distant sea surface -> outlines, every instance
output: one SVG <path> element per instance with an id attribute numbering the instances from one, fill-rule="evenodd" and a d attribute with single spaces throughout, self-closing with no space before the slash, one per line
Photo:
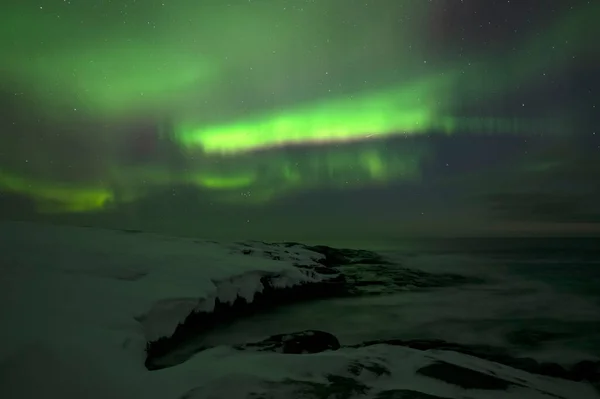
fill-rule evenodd
<path id="1" fill-rule="evenodd" d="M 467 256 L 480 259 L 482 262 L 491 261 L 497 265 L 498 261 L 508 271 L 524 278 L 536 280 L 552 285 L 556 290 L 567 291 L 586 296 L 593 300 L 600 300 L 600 237 L 584 238 L 553 238 L 466 238 L 444 239 L 429 239 L 400 241 L 399 249 L 378 251 L 387 254 L 429 254 Z"/>

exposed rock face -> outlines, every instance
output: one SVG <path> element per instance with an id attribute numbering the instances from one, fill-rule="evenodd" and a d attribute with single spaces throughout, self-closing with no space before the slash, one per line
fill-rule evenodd
<path id="1" fill-rule="evenodd" d="M 145 364 L 148 369 L 153 370 L 166 367 L 163 363 L 156 360 L 212 328 L 228 322 L 263 311 L 287 304 L 314 299 L 345 295 L 343 280 L 336 278 L 313 284 L 305 284 L 284 288 L 275 288 L 267 277 L 260 281 L 263 285 L 263 291 L 255 294 L 252 302 L 248 302 L 239 296 L 232 305 L 216 300 L 213 312 L 195 312 L 190 314 L 183 323 L 179 324 L 172 335 L 147 343 L 146 348 L 147 357 Z M 181 358 L 182 362 L 194 354 L 190 353 L 187 357 Z"/>
<path id="2" fill-rule="evenodd" d="M 289 354 L 296 354 L 317 353 L 329 350 L 336 350 L 340 348 L 340 344 L 337 338 L 331 334 L 326 332 L 315 330 L 304 331 L 286 334 L 280 334 L 272 336 L 262 341 L 237 346 L 236 348 L 242 350 L 267 351 Z"/>
<path id="3" fill-rule="evenodd" d="M 439 361 L 418 369 L 417 373 L 422 375 L 440 380 L 450 384 L 458 386 L 464 389 L 495 390 L 507 390 L 513 383 L 500 378 L 445 362 Z"/>
<path id="4" fill-rule="evenodd" d="M 526 348 L 536 348 L 545 343 L 553 340 L 566 338 L 570 336 L 568 333 L 548 331 L 533 329 L 520 329 L 509 333 L 506 337 L 511 344 Z"/>
<path id="5" fill-rule="evenodd" d="M 375 252 L 366 250 L 344 249 L 340 249 L 322 245 L 318 245 L 316 246 L 303 246 L 307 249 L 322 254 L 325 258 L 319 261 L 322 264 L 326 266 L 338 266 L 358 264 L 377 264 L 382 265 L 393 264 Z"/>

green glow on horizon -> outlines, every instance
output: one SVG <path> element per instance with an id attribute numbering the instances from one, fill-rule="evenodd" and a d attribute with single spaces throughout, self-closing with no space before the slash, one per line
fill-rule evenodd
<path id="1" fill-rule="evenodd" d="M 187 173 L 155 168 L 151 173 L 143 168 L 115 169 L 112 179 L 112 188 L 97 188 L 75 183 L 68 184 L 56 181 L 40 181 L 30 178 L 25 178 L 7 173 L 0 173 L 0 188 L 34 198 L 39 210 L 45 212 L 77 212 L 102 210 L 108 206 L 134 201 L 154 192 L 160 192 L 165 186 L 190 185 L 211 191 L 215 199 L 230 202 L 255 203 L 259 204 L 298 190 L 331 187 L 341 189 L 374 185 L 391 181 L 412 181 L 420 179 L 420 166 L 428 153 L 425 148 L 413 146 L 404 150 L 391 152 L 386 150 L 386 142 L 373 142 L 366 145 L 343 147 L 322 147 L 310 153 L 299 153 L 292 157 L 280 152 L 271 152 L 262 157 L 250 156 L 235 160 L 227 172 L 207 164 L 189 165 Z"/>
<path id="2" fill-rule="evenodd" d="M 87 187 L 79 185 L 68 185 L 63 183 L 39 181 L 35 179 L 27 178 L 4 172 L 0 170 L 0 188 L 7 191 L 17 193 L 28 196 L 34 199 L 39 210 L 47 213 L 60 212 L 82 212 L 101 209 L 114 200 L 114 197 L 110 190 L 94 187 Z"/>
<path id="3" fill-rule="evenodd" d="M 194 184 L 212 191 L 215 197 L 228 202 L 253 203 L 262 203 L 299 190 L 326 188 L 346 189 L 354 187 L 365 187 L 395 181 L 417 181 L 421 175 L 421 165 L 428 155 L 427 149 L 422 146 L 408 146 L 403 150 L 387 151 L 386 142 L 372 142 L 357 145 L 331 146 L 319 147 L 308 153 L 299 153 L 292 155 L 279 151 L 271 151 L 259 157 L 250 154 L 234 158 L 236 167 L 226 174 L 217 170 L 212 171 L 205 169 L 189 176 L 181 182 Z"/>

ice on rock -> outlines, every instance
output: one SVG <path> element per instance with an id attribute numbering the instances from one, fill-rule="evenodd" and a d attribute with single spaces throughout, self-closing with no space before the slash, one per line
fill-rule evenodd
<path id="1" fill-rule="evenodd" d="M 217 289 L 217 297 L 221 303 L 233 304 L 238 297 L 243 298 L 248 303 L 252 302 L 255 294 L 263 291 L 263 285 L 261 281 L 261 275 L 257 273 L 247 273 L 238 277 L 233 277 L 229 280 L 218 282 L 216 283 Z"/>

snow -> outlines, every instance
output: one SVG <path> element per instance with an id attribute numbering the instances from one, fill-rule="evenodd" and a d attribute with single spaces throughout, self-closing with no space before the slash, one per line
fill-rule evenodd
<path id="1" fill-rule="evenodd" d="M 302 248 L 254 243 L 225 244 L 148 234 L 96 229 L 7 222 L 0 225 L 0 399 L 50 397 L 63 398 L 177 398 L 186 395 L 187 399 L 208 397 L 241 398 L 251 391 L 266 389 L 264 384 L 293 380 L 323 382 L 326 374 L 347 374 L 351 363 L 370 361 L 382 363 L 392 371 L 392 376 L 378 377 L 364 372 L 356 377 L 373 388 L 369 395 L 390 387 L 418 390 L 447 397 L 463 392 L 459 388 L 416 374 L 415 370 L 433 359 L 450 356 L 451 362 L 467 362 L 468 366 L 485 370 L 491 363 L 455 354 L 424 353 L 405 348 L 380 346 L 307 355 L 287 355 L 268 353 L 240 352 L 228 347 L 220 347 L 205 351 L 179 366 L 151 372 L 144 368 L 146 342 L 172 333 L 177 325 L 193 310 L 212 310 L 216 298 L 231 302 L 238 296 L 250 299 L 263 288 L 259 278 L 270 275 L 281 287 L 327 278 L 316 274 L 307 274 L 293 264 L 311 265 L 320 255 Z M 588 385 L 539 377 L 507 368 L 493 371 L 507 378 L 521 378 L 537 389 L 545 389 L 568 398 L 597 398 Z M 506 392 L 473 392 L 472 398 L 508 397 Z M 541 397 L 538 391 L 517 387 L 515 397 Z M 274 390 L 287 389 L 285 383 Z"/>
<path id="2" fill-rule="evenodd" d="M 459 397 L 464 398 L 554 398 L 549 393 L 565 398 L 597 398 L 591 386 L 533 375 L 491 362 L 452 352 L 423 352 L 408 348 L 382 345 L 357 349 L 341 349 L 336 351 L 305 355 L 274 354 L 261 352 L 238 352 L 224 346 L 208 350 L 177 368 L 160 370 L 157 374 L 165 378 L 179 396 L 191 399 L 214 398 L 240 399 L 249 397 L 249 393 L 259 394 L 268 392 L 271 398 L 290 398 L 303 397 L 290 390 L 294 386 L 289 382 L 327 383 L 326 376 L 333 375 L 352 379 L 370 388 L 368 394 L 355 396 L 362 398 L 376 398 L 379 392 L 396 389 L 411 390 L 445 398 Z M 479 370 L 488 375 L 504 379 L 515 385 L 505 391 L 496 391 L 468 389 L 469 396 L 459 387 L 418 374 L 417 370 L 438 361 L 445 361 Z M 379 375 L 366 368 L 359 369 L 358 375 L 349 370 L 356 365 L 377 366 L 390 372 Z M 191 390 L 185 390 L 190 386 L 196 386 Z"/>
<path id="3" fill-rule="evenodd" d="M 233 247 L 213 243 L 139 233 L 129 233 L 97 229 L 31 225 L 24 223 L 4 223 L 0 228 L 0 248 L 3 279 L 1 284 L 3 301 L 0 310 L 6 319 L 21 325 L 25 331 L 48 322 L 48 329 L 60 322 L 105 326 L 135 331 L 139 328 L 135 319 L 143 320 L 144 336 L 148 340 L 171 335 L 178 322 L 195 309 L 212 310 L 216 297 L 225 302 L 233 302 L 238 295 L 248 300 L 262 288 L 259 278 L 270 275 L 276 277 L 278 285 L 287 286 L 316 280 L 285 261 L 276 261 L 262 257 L 247 257 Z M 302 259 L 305 264 L 315 264 L 309 259 Z M 32 314 L 40 314 L 42 319 L 32 318 Z"/>
<path id="4" fill-rule="evenodd" d="M 262 288 L 260 277 L 273 275 L 278 284 L 288 286 L 316 280 L 288 262 L 243 255 L 235 245 L 224 246 L 214 243 L 147 234 L 83 228 L 10 223 L 0 223 L 0 317 L 2 321 L 0 355 L 3 381 L 16 373 L 30 382 L 40 377 L 38 367 L 63 375 L 70 367 L 85 380 L 104 374 L 98 370 L 105 360 L 107 374 L 117 365 L 131 364 L 132 371 L 143 372 L 144 347 L 147 341 L 170 335 L 192 310 L 212 310 L 215 299 L 232 302 L 238 294 L 248 300 Z M 296 254 L 305 264 L 314 264 L 305 254 Z M 61 378 L 50 378 L 55 387 Z M 33 389 L 44 384 L 33 384 L 27 388 Z M 3 382 L 2 388 L 11 385 Z M 284 251 L 276 247 L 272 251 Z M 93 370 L 85 370 L 90 364 Z M 12 397 L 0 394 L 4 398 Z"/>

